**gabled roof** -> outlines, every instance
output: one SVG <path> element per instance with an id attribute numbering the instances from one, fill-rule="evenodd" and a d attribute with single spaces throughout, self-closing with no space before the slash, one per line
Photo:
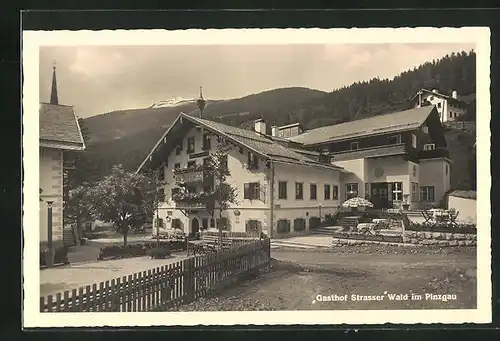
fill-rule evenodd
<path id="1" fill-rule="evenodd" d="M 264 158 L 271 160 L 275 162 L 280 162 L 336 170 L 342 170 L 342 168 L 334 165 L 317 162 L 282 145 L 273 141 L 265 135 L 261 135 L 253 131 L 235 127 L 201 118 L 181 113 L 174 122 L 167 130 L 139 167 L 137 171 L 139 172 L 153 155 L 162 145 L 162 141 L 168 137 L 169 132 L 173 130 L 175 125 L 182 124 L 182 120 L 186 120 L 196 125 L 201 126 L 210 131 L 214 134 L 228 139 L 235 144 L 245 147 Z"/>
<path id="2" fill-rule="evenodd" d="M 85 150 L 85 145 L 84 140 L 75 114 L 72 106 L 50 104 L 48 103 L 40 103 L 39 114 L 39 134 L 40 146 L 50 148 L 70 150 Z"/>
<path id="3" fill-rule="evenodd" d="M 453 103 L 460 104 L 464 104 L 469 103 L 464 100 L 468 96 L 471 96 L 471 94 L 467 95 L 467 96 L 461 96 L 457 99 L 452 97 L 453 96 L 443 94 L 439 92 L 435 92 L 427 89 L 420 89 L 415 95 L 412 99 L 413 100 L 421 93 L 426 93 L 443 98 Z M 475 98 L 475 94 L 473 94 L 474 96 L 474 100 Z"/>
<path id="4" fill-rule="evenodd" d="M 292 141 L 302 143 L 305 145 L 312 145 L 321 143 L 338 141 L 371 135 L 384 134 L 394 132 L 399 132 L 416 129 L 422 126 L 431 113 L 436 108 L 433 106 L 426 106 L 388 114 L 374 116 L 369 118 L 352 121 L 334 125 L 327 126 L 309 130 L 299 135 L 289 138 Z"/>

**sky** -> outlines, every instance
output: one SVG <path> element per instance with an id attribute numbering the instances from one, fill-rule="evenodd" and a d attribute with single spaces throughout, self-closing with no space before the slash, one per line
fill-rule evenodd
<path id="1" fill-rule="evenodd" d="M 78 116 L 83 118 L 117 110 L 147 107 L 156 102 L 176 97 L 197 98 L 202 85 L 205 99 L 225 99 L 236 98 L 277 88 L 290 87 L 306 87 L 329 92 L 346 85 L 376 77 L 391 78 L 404 71 L 454 52 L 469 51 L 476 47 L 472 44 L 388 44 L 282 45 L 196 45 L 142 46 L 44 46 L 40 48 L 40 78 L 39 89 L 40 101 L 49 102 L 53 67 L 55 61 L 60 104 L 73 105 Z"/>

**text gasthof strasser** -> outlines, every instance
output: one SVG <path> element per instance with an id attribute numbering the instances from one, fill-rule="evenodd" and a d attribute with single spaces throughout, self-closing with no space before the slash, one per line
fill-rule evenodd
<path id="1" fill-rule="evenodd" d="M 329 302 L 353 302 L 360 301 L 358 302 L 373 301 L 441 301 L 445 302 L 450 301 L 457 300 L 457 294 L 428 293 L 391 293 L 385 292 L 381 294 L 366 295 L 362 294 L 344 294 L 340 295 L 336 294 L 325 295 L 319 294 L 314 297 L 312 303 Z"/>

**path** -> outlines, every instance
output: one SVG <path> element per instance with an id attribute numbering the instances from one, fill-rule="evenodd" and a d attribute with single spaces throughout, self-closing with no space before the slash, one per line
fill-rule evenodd
<path id="1" fill-rule="evenodd" d="M 119 277 L 131 275 L 138 272 L 150 270 L 157 267 L 177 262 L 186 258 L 186 254 L 175 254 L 172 258 L 161 260 L 151 259 L 147 257 L 143 257 L 115 260 L 87 262 L 40 270 L 40 296 L 44 296 L 78 288 L 82 286 L 90 285 L 104 281 L 114 279 Z"/>

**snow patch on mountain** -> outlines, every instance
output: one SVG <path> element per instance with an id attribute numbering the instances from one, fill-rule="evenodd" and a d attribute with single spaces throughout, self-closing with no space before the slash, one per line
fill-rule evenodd
<path id="1" fill-rule="evenodd" d="M 187 99 L 180 97 L 175 97 L 170 99 L 162 101 L 157 102 L 151 105 L 149 108 L 157 108 L 170 107 L 174 107 L 186 104 L 193 103 L 197 100 L 195 99 Z"/>

